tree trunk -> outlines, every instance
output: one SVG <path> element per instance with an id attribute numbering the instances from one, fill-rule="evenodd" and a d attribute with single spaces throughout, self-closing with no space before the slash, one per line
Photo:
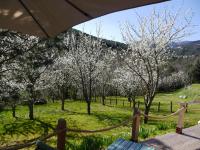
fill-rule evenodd
<path id="1" fill-rule="evenodd" d="M 135 106 L 136 104 L 135 99 L 133 99 L 133 108 L 135 111 Z"/>
<path id="2" fill-rule="evenodd" d="M 61 110 L 64 110 L 64 106 L 65 98 L 65 89 L 63 85 L 61 88 Z"/>
<path id="3" fill-rule="evenodd" d="M 15 119 L 16 115 L 16 105 L 14 103 L 12 106 L 12 115 Z"/>
<path id="4" fill-rule="evenodd" d="M 105 96 L 103 94 L 102 99 L 102 104 L 105 105 Z"/>
<path id="5" fill-rule="evenodd" d="M 102 104 L 105 105 L 105 95 L 104 91 L 105 89 L 103 84 L 102 93 Z"/>
<path id="6" fill-rule="evenodd" d="M 152 102 L 154 98 L 155 93 L 153 96 L 146 96 L 144 97 L 145 109 L 145 113 L 144 111 L 145 115 L 148 115 L 151 107 Z M 148 122 L 148 117 L 144 117 L 144 123 L 147 124 Z"/>
<path id="7" fill-rule="evenodd" d="M 72 98 L 73 100 L 77 100 L 77 89 L 73 89 Z"/>
<path id="8" fill-rule="evenodd" d="M 34 119 L 33 104 L 33 100 L 30 100 L 28 105 L 29 107 L 29 119 L 32 120 Z"/>
<path id="9" fill-rule="evenodd" d="M 150 108 L 146 106 L 145 107 L 145 113 L 144 111 L 145 115 L 148 115 L 150 110 Z M 145 116 L 144 119 L 144 123 L 147 124 L 148 122 L 148 117 Z"/>
<path id="10" fill-rule="evenodd" d="M 64 110 L 64 98 L 62 98 L 61 101 L 62 102 L 61 106 L 61 110 Z"/>
<path id="11" fill-rule="evenodd" d="M 89 116 L 91 113 L 90 104 L 91 104 L 88 100 L 87 103 L 87 112 Z"/>
<path id="12" fill-rule="evenodd" d="M 90 76 L 89 89 L 89 100 L 91 103 L 92 99 L 92 81 L 91 74 L 90 72 Z"/>
<path id="13" fill-rule="evenodd" d="M 52 100 L 53 104 L 55 101 L 55 97 L 53 95 Z"/>
<path id="14" fill-rule="evenodd" d="M 34 90 L 34 86 L 35 82 L 32 82 L 32 85 L 29 90 L 30 96 L 30 98 L 28 102 L 29 112 L 29 118 L 30 120 L 34 120 L 34 109 L 33 111 L 34 107 L 33 109 L 34 105 L 34 103 L 36 99 L 36 94 Z"/>

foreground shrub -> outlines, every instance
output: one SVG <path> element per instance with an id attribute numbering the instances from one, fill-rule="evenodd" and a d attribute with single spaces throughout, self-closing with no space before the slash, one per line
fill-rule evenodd
<path id="1" fill-rule="evenodd" d="M 155 129 L 148 129 L 144 127 L 140 127 L 139 133 L 139 137 L 143 138 L 141 139 L 146 139 L 147 138 L 151 135 L 155 133 Z"/>

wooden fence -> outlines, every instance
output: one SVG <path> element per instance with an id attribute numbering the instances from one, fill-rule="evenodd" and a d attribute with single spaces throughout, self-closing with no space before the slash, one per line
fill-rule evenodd
<path id="1" fill-rule="evenodd" d="M 126 107 L 135 108 L 139 108 L 143 105 L 142 104 L 141 102 L 136 100 L 134 101 L 128 101 L 128 99 L 126 100 L 122 99 L 124 100 L 121 100 L 117 98 L 113 98 L 107 97 L 109 98 L 105 98 L 104 103 L 105 105 L 110 106 L 117 106 Z M 159 102 L 158 103 L 154 103 L 154 109 L 156 106 L 157 112 L 161 112 L 163 108 L 161 107 L 164 105 L 166 105 L 166 103 L 162 104 L 164 103 Z M 173 110 L 173 102 L 171 101 L 169 101 L 168 105 L 170 105 L 166 108 L 169 108 L 169 112 L 171 112 L 172 114 Z M 98 98 L 94 99 L 93 98 L 92 102 L 102 103 L 103 105 L 102 99 L 100 98 L 96 99 Z M 84 100 L 81 100 L 81 102 L 84 102 Z M 186 112 L 188 111 L 187 109 Z"/>
<path id="2" fill-rule="evenodd" d="M 175 112 L 165 116 L 155 116 L 147 115 L 142 112 L 137 108 L 135 108 L 133 114 L 129 119 L 124 121 L 121 123 L 120 124 L 105 128 L 96 130 L 88 130 L 74 129 L 68 128 L 67 123 L 65 119 L 59 119 L 57 125 L 56 130 L 52 133 L 44 137 L 40 137 L 30 140 L 25 143 L 23 143 L 19 144 L 20 142 L 18 144 L 4 147 L 0 147 L 0 150 L 13 150 L 25 148 L 37 144 L 35 145 L 40 146 L 41 144 L 40 140 L 41 141 L 44 141 L 54 136 L 57 136 L 57 150 L 64 150 L 66 145 L 65 145 L 67 138 L 67 134 L 68 132 L 85 133 L 94 133 L 108 131 L 117 128 L 121 126 L 126 125 L 131 121 L 132 122 L 131 139 L 133 141 L 138 142 L 139 131 L 140 125 L 140 118 L 143 117 L 148 117 L 149 119 L 162 120 L 173 116 L 178 115 L 178 117 L 176 129 L 176 133 L 181 134 L 182 134 L 182 131 L 184 123 L 184 114 L 188 106 L 188 103 L 180 103 L 180 108 Z M 47 146 L 49 150 L 54 149 L 46 145 L 46 148 Z"/>

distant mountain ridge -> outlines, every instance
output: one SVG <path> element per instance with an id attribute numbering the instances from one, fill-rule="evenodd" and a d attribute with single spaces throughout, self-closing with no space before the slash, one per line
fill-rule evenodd
<path id="1" fill-rule="evenodd" d="M 196 40 L 198 41 L 185 41 L 174 43 L 172 43 L 172 47 L 177 55 L 200 55 L 200 40 Z M 126 49 L 128 46 L 124 43 L 110 40 L 104 39 L 101 40 L 107 45 L 107 46 L 112 48 L 115 49 L 119 50 L 122 49 Z M 82 33 L 82 31 L 75 29 L 70 30 L 76 34 L 79 34 L 81 31 Z M 95 38 L 98 38 L 94 36 L 92 36 Z M 87 34 L 86 32 L 85 34 Z"/>
<path id="2" fill-rule="evenodd" d="M 196 40 L 198 41 L 185 41 L 173 44 L 173 48 L 174 48 L 176 53 L 179 55 L 200 55 L 200 40 Z"/>
<path id="3" fill-rule="evenodd" d="M 106 39 L 102 38 L 101 40 L 103 40 L 101 41 L 107 45 L 107 47 L 110 47 L 114 49 L 126 49 L 128 46 L 124 43 L 116 41 Z M 81 33 L 82 33 L 82 31 L 75 29 L 73 29 L 73 28 L 69 31 L 72 32 L 77 35 Z M 91 35 L 92 37 L 97 38 L 98 38 L 98 37 Z M 83 34 L 90 35 L 86 33 L 85 33 Z"/>

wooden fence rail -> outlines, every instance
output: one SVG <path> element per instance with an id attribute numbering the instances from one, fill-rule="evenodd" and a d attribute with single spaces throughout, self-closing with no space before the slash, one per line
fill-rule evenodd
<path id="1" fill-rule="evenodd" d="M 140 125 L 140 121 L 141 115 L 146 116 L 150 118 L 159 119 L 163 119 L 168 118 L 174 116 L 178 114 L 178 121 L 176 129 L 176 133 L 182 134 L 183 122 L 185 110 L 187 109 L 187 104 L 185 103 L 181 103 L 180 105 L 180 109 L 179 109 L 175 112 L 169 115 L 161 117 L 156 117 L 145 115 L 145 114 L 140 112 L 139 108 L 135 108 L 134 110 L 133 117 L 132 117 L 125 121 L 117 125 L 110 127 L 102 129 L 94 130 L 84 130 L 70 129 L 64 130 L 62 129 L 66 128 L 66 121 L 62 119 L 59 119 L 58 124 L 60 130 L 63 130 L 64 133 L 60 132 L 62 133 L 57 134 L 57 149 L 62 150 L 66 149 L 65 148 L 65 146 L 64 142 L 66 138 L 66 131 L 73 132 L 78 132 L 91 133 L 102 132 L 114 129 L 115 128 L 119 127 L 123 125 L 125 125 L 130 121 L 132 120 L 131 140 L 135 142 L 138 142 L 139 131 Z M 58 147 L 59 146 L 61 147 Z"/>
<path id="2" fill-rule="evenodd" d="M 30 141 L 26 143 L 13 145 L 5 147 L 0 147 L 0 150 L 13 150 L 25 148 L 35 144 L 37 142 L 33 140 L 45 140 L 52 137 L 52 136 L 57 135 L 57 149 L 60 150 L 65 150 L 65 146 L 67 134 L 68 132 L 87 133 L 93 133 L 102 132 L 114 129 L 124 125 L 126 125 L 131 121 L 132 121 L 131 140 L 137 142 L 138 142 L 139 131 L 140 125 L 141 120 L 140 122 L 141 115 L 150 119 L 155 119 L 159 120 L 167 118 L 174 116 L 178 114 L 178 118 L 176 130 L 176 133 L 182 134 L 182 131 L 184 123 L 184 114 L 187 108 L 188 104 L 186 103 L 181 103 L 180 106 L 180 108 L 175 112 L 169 115 L 160 117 L 156 116 L 145 115 L 144 113 L 140 112 L 139 108 L 135 108 L 134 111 L 133 116 L 126 120 L 121 123 L 120 124 L 105 128 L 96 130 L 87 130 L 75 129 L 71 129 L 67 127 L 67 123 L 65 119 L 59 119 L 58 122 L 55 132 L 52 133 L 42 138 L 38 138 L 31 140 Z"/>
<path id="3" fill-rule="evenodd" d="M 106 105 L 115 106 L 113 105 L 118 106 L 126 107 L 135 108 L 140 108 L 142 103 L 139 101 L 134 100 L 132 101 L 128 101 L 128 99 L 126 100 L 122 99 L 124 100 L 120 100 L 116 98 L 107 97 L 109 98 L 105 98 L 104 100 L 104 104 Z M 161 111 L 161 102 L 157 102 L 159 103 L 155 103 L 155 106 L 158 108 L 156 108 L 158 113 L 159 112 Z M 173 113 L 173 103 L 171 100 L 169 103 L 169 112 Z M 100 97 L 98 102 L 97 100 L 95 101 L 92 102 L 97 102 L 102 103 L 102 99 Z M 186 108 L 186 114 L 188 110 Z"/>

